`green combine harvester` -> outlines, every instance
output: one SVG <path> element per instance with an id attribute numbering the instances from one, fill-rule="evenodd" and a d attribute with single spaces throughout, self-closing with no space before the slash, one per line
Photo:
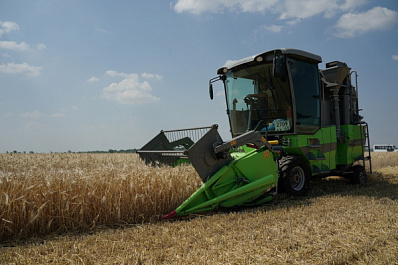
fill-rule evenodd
<path id="1" fill-rule="evenodd" d="M 227 110 L 232 138 L 228 141 L 223 141 L 217 130 L 217 125 L 206 127 L 167 131 L 162 131 L 138 151 L 141 158 L 146 164 L 154 166 L 165 165 L 175 166 L 187 162 L 192 164 L 204 183 L 198 190 L 174 211 L 163 217 L 168 218 L 211 210 L 217 207 L 249 206 L 262 204 L 270 200 L 280 191 L 296 196 L 304 195 L 309 187 L 310 179 L 315 177 L 340 176 L 349 178 L 352 183 L 364 184 L 367 179 L 367 168 L 372 172 L 368 126 L 359 113 L 358 100 L 357 73 L 342 62 L 336 61 L 325 64 L 327 69 L 319 70 L 318 65 L 322 60 L 320 56 L 297 49 L 277 49 L 228 63 L 217 71 L 218 76 L 209 80 L 209 98 L 213 99 L 213 82 L 222 81 L 224 85 Z M 355 87 L 352 79 L 354 73 Z"/>

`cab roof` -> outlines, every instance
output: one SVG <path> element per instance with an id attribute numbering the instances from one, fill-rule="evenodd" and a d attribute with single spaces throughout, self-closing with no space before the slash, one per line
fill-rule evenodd
<path id="1" fill-rule="evenodd" d="M 277 49 L 251 56 L 238 60 L 231 61 L 227 61 L 224 66 L 218 69 L 217 74 L 223 74 L 225 69 L 229 70 L 239 65 L 255 61 L 256 59 L 261 57 L 266 60 L 272 60 L 273 57 L 275 53 L 279 53 L 287 55 L 291 55 L 298 58 L 310 61 L 315 63 L 319 63 L 322 62 L 322 58 L 318 55 L 301 50 L 297 49 L 287 48 L 283 48 L 281 49 Z"/>

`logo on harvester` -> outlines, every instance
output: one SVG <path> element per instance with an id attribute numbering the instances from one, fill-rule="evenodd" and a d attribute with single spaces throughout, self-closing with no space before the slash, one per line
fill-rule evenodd
<path id="1" fill-rule="evenodd" d="M 237 145 L 236 144 L 236 140 L 231 140 L 233 141 L 230 141 L 231 146 Z"/>
<path id="2" fill-rule="evenodd" d="M 267 149 L 264 153 L 264 158 L 266 159 L 270 157 L 269 149 L 268 151 Z"/>

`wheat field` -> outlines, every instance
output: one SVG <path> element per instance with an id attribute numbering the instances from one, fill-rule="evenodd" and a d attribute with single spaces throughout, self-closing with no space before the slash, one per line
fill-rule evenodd
<path id="1" fill-rule="evenodd" d="M 52 232 L 83 231 L 93 228 L 98 225 L 117 225 L 142 223 L 157 219 L 166 212 L 173 210 L 200 186 L 200 181 L 192 167 L 160 168 L 153 168 L 144 165 L 135 154 L 1 154 L 0 159 L 0 203 L 2 210 L 0 214 L 0 238 L 4 239 L 16 237 L 22 238 L 34 235 L 44 235 Z"/>
<path id="2" fill-rule="evenodd" d="M 369 175 L 367 184 L 362 186 L 352 185 L 346 179 L 333 177 L 311 183 L 311 188 L 307 196 L 296 198 L 281 194 L 271 202 L 256 208 L 233 209 L 223 210 L 166 221 L 158 221 L 160 216 L 174 209 L 202 184 L 191 166 L 155 168 L 145 166 L 135 154 L 0 154 L 0 264 L 41 264 L 45 263 L 66 264 L 398 264 L 398 154 L 373 153 L 373 174 Z"/>

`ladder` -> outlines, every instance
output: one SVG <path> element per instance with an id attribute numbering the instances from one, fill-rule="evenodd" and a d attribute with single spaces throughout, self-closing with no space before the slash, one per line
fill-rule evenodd
<path id="1" fill-rule="evenodd" d="M 363 165 L 366 171 L 366 162 L 367 160 L 369 163 L 369 170 L 367 170 L 366 173 L 372 173 L 371 152 L 370 146 L 369 131 L 369 127 L 367 122 L 362 122 L 360 123 L 361 129 L 361 144 L 363 156 Z M 365 152 L 367 148 L 367 150 L 368 156 L 365 156 Z"/>

